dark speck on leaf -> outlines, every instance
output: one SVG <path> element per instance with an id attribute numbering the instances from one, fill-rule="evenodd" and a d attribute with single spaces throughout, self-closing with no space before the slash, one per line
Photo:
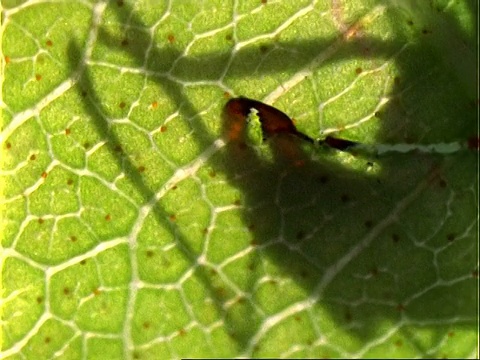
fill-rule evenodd
<path id="1" fill-rule="evenodd" d="M 299 240 L 301 240 L 305 238 L 305 232 L 303 230 L 299 230 L 296 235 L 296 238 Z"/>
<path id="2" fill-rule="evenodd" d="M 329 180 L 327 176 L 323 175 L 321 176 L 320 176 L 319 180 L 321 184 L 326 184 L 328 181 Z"/>
<path id="3" fill-rule="evenodd" d="M 261 53 L 264 53 L 268 51 L 268 46 L 264 45 L 261 45 L 260 48 L 259 47 Z"/>

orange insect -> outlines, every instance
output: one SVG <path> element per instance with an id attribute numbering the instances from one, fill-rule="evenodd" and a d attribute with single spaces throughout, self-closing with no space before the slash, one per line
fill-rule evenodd
<path id="1" fill-rule="evenodd" d="M 250 99 L 245 97 L 240 97 L 229 100 L 226 105 L 226 109 L 227 113 L 230 117 L 231 122 L 229 132 L 229 140 L 238 140 L 240 137 L 245 125 L 246 120 L 252 109 L 256 109 L 258 112 L 257 114 L 260 120 L 263 135 L 264 139 L 277 134 L 286 133 L 296 136 L 313 144 L 315 142 L 313 139 L 297 130 L 290 117 L 281 111 L 269 105 L 263 103 L 259 101 Z"/>

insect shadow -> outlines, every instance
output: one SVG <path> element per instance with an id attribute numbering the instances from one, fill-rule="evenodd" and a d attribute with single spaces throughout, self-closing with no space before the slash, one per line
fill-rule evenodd
<path id="1" fill-rule="evenodd" d="M 416 248 L 395 216 L 395 211 L 418 186 L 426 186 L 439 179 L 434 170 L 441 167 L 443 159 L 429 155 L 402 155 L 376 160 L 375 165 L 383 170 L 371 177 L 367 171 L 353 170 L 341 165 L 329 156 L 312 156 L 312 151 L 303 141 L 284 133 L 267 139 L 269 157 L 259 149 L 245 143 L 245 126 L 232 130 L 231 118 L 225 112 L 222 118 L 227 145 L 209 160 L 209 165 L 216 171 L 224 174 L 229 184 L 239 190 L 242 220 L 251 233 L 252 254 L 244 269 L 239 270 L 239 275 L 251 279 L 242 290 L 254 296 L 233 306 L 225 306 L 232 301 L 218 294 L 218 287 L 208 269 L 198 266 L 195 274 L 208 291 L 240 352 L 261 351 L 261 343 L 253 350 L 251 342 L 265 317 L 257 311 L 255 297 L 266 285 L 266 293 L 280 305 L 273 313 L 281 310 L 282 300 L 292 301 L 290 290 L 298 285 L 299 299 L 310 298 L 320 302 L 335 325 L 349 330 L 360 339 L 370 340 L 377 336 L 377 325 L 384 321 L 398 322 L 404 310 L 402 303 L 406 296 L 435 281 L 433 265 L 420 269 L 417 264 L 433 263 L 427 258 L 432 255 Z M 141 67 L 146 66 L 158 75 L 153 77 L 185 119 L 194 118 L 198 112 L 183 91 L 182 87 L 168 76 L 161 76 L 166 59 L 178 59 L 181 51 L 167 47 L 153 47 L 149 56 L 150 63 L 145 66 L 146 52 L 152 41 L 149 34 L 140 32 L 125 46 L 121 45 L 123 40 L 109 34 L 108 30 L 101 27 L 97 41 L 107 47 L 125 52 Z M 113 151 L 118 140 L 109 129 L 105 118 L 95 107 L 102 103 L 87 70 L 80 83 L 88 94 L 85 105 L 99 131 L 110 142 L 112 151 L 143 195 L 145 199 L 151 199 L 157 189 L 149 189 L 128 158 Z M 402 122 L 409 107 L 392 101 L 381 113 L 382 124 L 377 140 L 384 143 L 399 128 L 409 135 L 418 130 L 413 124 L 417 119 L 413 115 L 410 123 Z M 300 53 L 311 54 L 302 61 L 285 59 L 264 70 L 272 73 L 303 68 L 323 48 L 327 47 L 334 39 L 315 39 L 281 44 L 282 48 L 294 48 Z M 184 59 L 190 72 L 183 75 L 187 78 L 208 77 L 210 69 L 223 69 L 229 61 L 229 54 L 211 53 Z M 403 41 L 388 42 L 378 39 L 368 39 L 369 56 L 389 57 L 403 45 Z M 201 120 L 188 123 L 196 136 L 192 139 L 205 150 L 219 135 L 210 133 Z M 419 71 L 410 67 L 409 59 L 399 58 L 400 80 L 391 93 L 404 91 L 402 86 L 418 76 Z M 327 61 L 340 61 L 346 58 L 364 57 L 365 41 L 353 40 L 346 44 L 343 53 Z M 171 230 L 187 258 L 194 264 L 197 254 L 179 226 Z M 126 2 L 122 9 L 113 7 L 114 13 L 122 23 L 143 24 Z M 262 53 L 256 48 L 241 50 L 237 56 L 255 63 L 262 62 Z M 165 211 L 159 205 L 153 210 L 161 225 L 170 230 Z M 250 77 L 250 67 L 244 67 L 227 74 L 232 78 Z M 73 68 L 80 57 L 81 50 L 72 44 L 70 55 Z M 455 138 L 471 132 L 473 122 L 468 121 L 466 126 L 450 136 Z M 422 43 L 412 46 L 411 56 L 422 54 Z M 299 313 L 298 320 L 304 326 L 312 326 L 304 313 Z M 435 124 L 438 119 L 428 115 L 422 118 L 423 123 Z M 433 105 L 426 95 L 419 95 L 421 105 Z M 302 340 L 308 345 L 318 339 L 313 330 L 310 337 Z M 237 138 L 232 141 L 227 134 L 237 130 Z M 270 279 L 264 285 L 257 282 L 262 278 Z M 233 242 L 237 239 L 225 237 L 222 241 Z M 427 68 L 431 65 L 418 62 L 418 66 Z M 214 71 L 210 76 L 215 80 L 217 75 Z M 473 115 L 468 111 L 466 116 L 469 120 Z M 365 170 L 370 166 L 365 160 Z M 412 261 L 405 261 L 411 255 Z"/>

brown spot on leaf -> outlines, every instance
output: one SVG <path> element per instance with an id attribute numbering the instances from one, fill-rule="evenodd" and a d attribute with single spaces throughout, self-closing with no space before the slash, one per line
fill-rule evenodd
<path id="1" fill-rule="evenodd" d="M 401 341 L 400 339 L 396 341 L 395 344 L 396 347 L 401 347 L 403 344 L 402 339 Z"/>
<path id="2" fill-rule="evenodd" d="M 84 259 L 85 260 L 81 260 L 80 263 L 81 265 L 85 265 L 86 264 L 86 260 Z"/>
<path id="3" fill-rule="evenodd" d="M 219 287 L 215 289 L 215 292 L 219 298 L 226 298 L 224 297 L 228 294 L 227 293 L 226 289 L 222 287 Z"/>
<path id="4" fill-rule="evenodd" d="M 129 43 L 128 38 L 127 40 L 126 38 L 122 40 L 121 45 L 124 46 L 124 47 L 129 45 Z"/>
<path id="5" fill-rule="evenodd" d="M 36 74 L 35 77 L 36 80 L 39 81 L 42 79 L 42 75 L 40 74 Z"/>
<path id="6" fill-rule="evenodd" d="M 30 156 L 30 160 L 33 160 L 31 161 L 36 160 L 36 156 L 37 155 L 33 154 Z"/>
<path id="7" fill-rule="evenodd" d="M 7 150 L 8 149 L 11 149 L 12 146 L 10 142 L 7 142 L 5 146 Z"/>
<path id="8" fill-rule="evenodd" d="M 455 234 L 451 233 L 450 232 L 447 236 L 447 240 L 450 242 L 453 242 L 455 239 Z"/>
<path id="9" fill-rule="evenodd" d="M 231 41 L 233 38 L 232 34 L 227 34 L 225 37 L 225 38 L 227 41 Z"/>
<path id="10" fill-rule="evenodd" d="M 116 2 L 118 7 L 122 7 L 124 4 L 124 0 L 117 0 L 117 2 Z"/>
<path id="11" fill-rule="evenodd" d="M 171 44 L 175 41 L 175 36 L 173 34 L 169 34 L 167 37 L 168 42 Z"/>
<path id="12" fill-rule="evenodd" d="M 361 67 L 357 67 L 355 70 L 355 72 L 357 75 L 362 73 L 362 71 L 363 71 Z"/>
<path id="13" fill-rule="evenodd" d="M 149 323 L 151 322 L 145 321 L 142 325 L 144 329 L 146 329 L 150 328 L 151 324 Z"/>
<path id="14" fill-rule="evenodd" d="M 70 237 L 70 241 L 72 242 L 76 242 L 77 241 L 77 237 L 75 235 L 71 235 Z"/>
<path id="15" fill-rule="evenodd" d="M 46 43 L 47 46 L 49 47 L 53 46 L 53 42 L 51 40 L 47 40 Z"/>
<path id="16" fill-rule="evenodd" d="M 51 342 L 51 338 L 49 337 L 45 337 L 44 340 L 45 343 L 47 344 Z"/>
<path id="17" fill-rule="evenodd" d="M 400 236 L 397 234 L 392 234 L 392 239 L 394 243 L 398 243 L 400 240 Z"/>
<path id="18" fill-rule="evenodd" d="M 368 227 L 368 229 L 372 228 L 374 223 L 373 222 L 372 220 L 366 220 L 364 224 L 367 229 Z"/>
<path id="19" fill-rule="evenodd" d="M 108 221 L 112 220 L 111 219 L 111 215 L 109 214 L 108 214 L 105 216 L 105 220 Z"/>
<path id="20" fill-rule="evenodd" d="M 71 129 L 70 128 L 66 128 L 65 131 L 65 135 L 68 135 L 66 136 L 70 135 L 71 131 Z"/>
<path id="21" fill-rule="evenodd" d="M 125 109 L 126 103 L 122 101 L 121 103 L 120 101 L 119 107 L 123 109 L 124 107 Z"/>
<path id="22" fill-rule="evenodd" d="M 40 304 L 43 302 L 43 298 L 40 296 L 36 298 L 37 303 Z"/>
<path id="23" fill-rule="evenodd" d="M 67 185 L 72 185 L 74 183 L 73 179 L 68 179 L 67 181 Z"/>
<path id="24" fill-rule="evenodd" d="M 159 102 L 155 101 L 151 103 L 151 107 L 154 109 L 156 109 L 158 107 L 158 103 Z"/>
<path id="25" fill-rule="evenodd" d="M 43 171 L 45 172 L 42 172 L 41 177 L 45 179 L 46 177 L 47 179 L 47 174 L 48 176 L 47 172 Z"/>
<path id="26" fill-rule="evenodd" d="M 167 126 L 163 125 L 160 127 L 160 132 L 163 133 L 167 131 Z"/>
<path id="27" fill-rule="evenodd" d="M 405 311 L 405 307 L 404 305 L 400 303 L 401 304 L 398 304 L 396 308 L 397 310 L 397 311 L 401 312 Z"/>
<path id="28" fill-rule="evenodd" d="M 63 289 L 64 296 L 65 295 L 69 295 L 70 293 L 70 289 L 66 287 Z"/>
<path id="29" fill-rule="evenodd" d="M 44 219 L 42 218 L 38 218 L 38 222 L 39 224 L 43 224 L 44 223 Z"/>
<path id="30" fill-rule="evenodd" d="M 171 214 L 169 217 L 169 220 L 173 222 L 175 222 L 177 219 L 175 214 Z"/>
<path id="31" fill-rule="evenodd" d="M 468 137 L 467 144 L 468 148 L 474 150 L 479 150 L 480 148 L 480 137 L 478 136 L 473 136 L 469 138 Z"/>
<path id="32" fill-rule="evenodd" d="M 143 172 L 144 172 L 146 168 L 144 167 L 146 166 L 139 166 L 138 169 L 138 171 L 142 173 Z"/>
<path id="33" fill-rule="evenodd" d="M 150 250 L 148 250 L 146 251 L 146 255 L 149 259 L 150 258 L 154 256 L 154 251 Z"/>
<path id="34" fill-rule="evenodd" d="M 8 56 L 5 56 L 4 59 L 6 64 L 9 64 L 11 60 L 12 59 Z"/>

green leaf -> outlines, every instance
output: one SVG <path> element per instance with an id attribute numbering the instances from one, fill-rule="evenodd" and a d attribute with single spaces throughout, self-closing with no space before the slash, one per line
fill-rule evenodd
<path id="1" fill-rule="evenodd" d="M 476 37 L 478 4 L 475 0 L 307 1 L 110 1 L 26 2 L 2 1 L 2 100 L 0 189 L 1 203 L 1 359 L 63 358 L 68 359 L 157 359 L 195 357 L 478 357 L 478 146 L 476 77 Z M 315 139 L 330 135 L 366 144 L 408 144 L 417 151 L 387 153 L 378 157 L 365 157 L 332 149 L 318 149 L 288 136 L 276 136 L 258 145 L 258 126 L 237 129 L 223 109 L 228 98 L 242 95 L 268 103 L 291 116 L 300 131 Z M 451 144 L 458 144 L 455 152 L 443 151 Z M 422 151 L 432 144 L 439 145 L 432 151 Z"/>

